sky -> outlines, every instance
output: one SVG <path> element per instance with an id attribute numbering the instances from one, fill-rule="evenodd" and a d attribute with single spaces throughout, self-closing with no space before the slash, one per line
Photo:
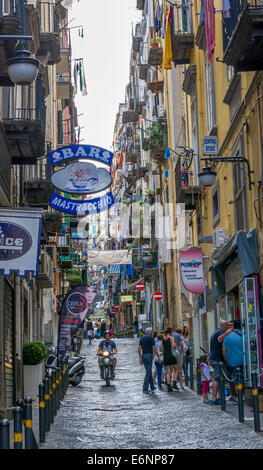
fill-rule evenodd
<path id="1" fill-rule="evenodd" d="M 142 17 L 142 12 L 136 9 L 137 0 L 75 0 L 73 6 L 69 11 L 69 27 L 71 27 L 72 55 L 73 59 L 83 58 L 87 89 L 87 96 L 83 97 L 79 90 L 75 98 L 75 102 L 79 116 L 78 121 L 80 128 L 80 143 L 94 145 L 112 150 L 113 134 L 118 105 L 125 101 L 125 88 L 129 80 L 129 69 L 133 27 Z M 83 26 L 83 39 L 79 34 L 79 29 L 75 26 Z"/>

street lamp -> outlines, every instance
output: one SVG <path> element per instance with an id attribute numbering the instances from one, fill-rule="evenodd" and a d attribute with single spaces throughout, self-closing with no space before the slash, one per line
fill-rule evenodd
<path id="1" fill-rule="evenodd" d="M 33 40 L 32 36 L 18 35 L 0 35 L 0 40 L 19 39 L 19 43 L 14 57 L 7 60 L 8 72 L 10 78 L 14 84 L 21 85 L 28 85 L 32 83 L 36 78 L 38 73 L 39 63 L 37 59 L 30 57 L 31 53 L 25 49 L 25 40 Z"/>
<path id="2" fill-rule="evenodd" d="M 218 162 L 231 163 L 242 162 L 246 163 L 248 170 L 249 190 L 252 190 L 251 185 L 255 184 L 251 179 L 251 175 L 255 171 L 250 170 L 250 166 L 249 162 L 245 157 L 241 156 L 227 156 L 223 157 L 207 157 L 199 159 L 204 160 L 206 165 L 198 175 L 200 183 L 205 187 L 209 187 L 213 185 L 215 181 L 217 175 L 215 171 L 212 171 L 211 167 L 213 163 Z"/>

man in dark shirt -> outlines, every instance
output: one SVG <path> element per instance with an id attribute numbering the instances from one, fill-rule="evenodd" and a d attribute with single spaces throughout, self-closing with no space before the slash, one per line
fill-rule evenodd
<path id="1" fill-rule="evenodd" d="M 220 323 L 219 327 L 212 335 L 210 339 L 210 353 L 209 357 L 211 365 L 213 366 L 214 372 L 213 380 L 212 385 L 212 399 L 211 404 L 218 405 L 222 402 L 217 398 L 217 394 L 220 394 L 220 366 L 219 368 L 220 363 L 224 362 L 222 351 L 222 345 L 223 341 L 227 335 L 233 331 L 233 327 L 229 328 L 227 321 L 223 320 Z"/>
<path id="2" fill-rule="evenodd" d="M 149 394 L 153 393 L 155 389 L 153 381 L 152 373 L 153 353 L 155 353 L 159 359 L 159 354 L 152 336 L 152 328 L 146 328 L 146 334 L 140 340 L 138 350 L 139 360 L 141 365 L 143 364 L 145 368 L 146 372 L 143 385 L 143 394 Z M 150 385 L 150 391 L 148 389 Z"/>

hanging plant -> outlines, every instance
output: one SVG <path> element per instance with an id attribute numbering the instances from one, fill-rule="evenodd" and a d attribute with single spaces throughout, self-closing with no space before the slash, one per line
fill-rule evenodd
<path id="1" fill-rule="evenodd" d="M 154 146 L 159 147 L 157 146 L 162 146 L 164 142 L 167 138 L 167 124 L 163 122 L 162 123 L 158 122 L 154 122 L 150 127 L 146 129 L 146 135 L 148 136 L 150 143 Z"/>

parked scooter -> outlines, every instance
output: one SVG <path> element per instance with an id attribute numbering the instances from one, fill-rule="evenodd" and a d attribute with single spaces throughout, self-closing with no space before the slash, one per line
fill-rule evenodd
<path id="1" fill-rule="evenodd" d="M 110 381 L 115 379 L 114 366 L 112 365 L 112 361 L 110 357 L 110 353 L 106 350 L 102 352 L 99 355 L 101 358 L 100 364 L 101 378 L 106 381 L 106 387 L 110 387 Z"/>
<path id="2" fill-rule="evenodd" d="M 73 386 L 77 386 L 81 382 L 82 378 L 85 373 L 84 357 L 76 354 L 75 355 L 72 347 L 67 352 L 65 356 L 65 360 L 67 361 L 69 368 L 69 383 Z M 55 370 L 57 366 L 57 361 L 56 348 L 52 348 L 52 349 L 46 360 L 45 369 L 46 367 L 46 372 L 45 377 L 51 377 L 53 370 Z"/>

